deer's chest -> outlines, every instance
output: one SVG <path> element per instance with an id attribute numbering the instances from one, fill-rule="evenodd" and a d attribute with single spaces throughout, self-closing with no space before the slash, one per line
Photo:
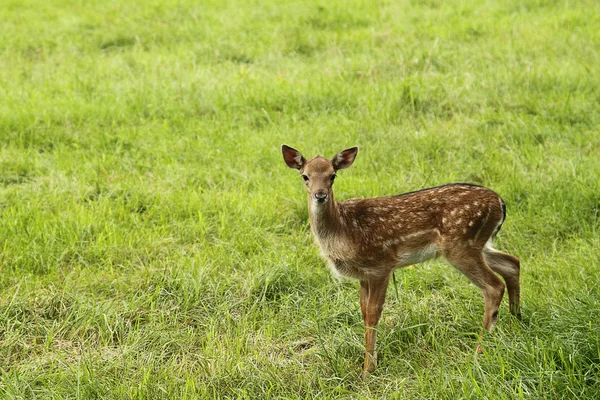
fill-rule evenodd
<path id="1" fill-rule="evenodd" d="M 340 236 L 326 237 L 315 235 L 316 241 L 320 248 L 322 256 L 326 259 L 331 270 L 337 276 L 362 280 L 373 274 L 377 274 L 378 269 L 377 266 L 382 267 L 383 257 L 379 254 L 375 254 L 375 252 L 367 252 L 370 254 L 360 254 L 359 246 L 349 239 Z"/>
<path id="2" fill-rule="evenodd" d="M 332 271 L 336 276 L 341 277 L 357 279 L 362 279 L 365 277 L 365 273 L 364 269 L 354 263 L 354 262 L 347 260 L 331 259 L 333 258 L 326 257 L 329 266 Z"/>
<path id="3" fill-rule="evenodd" d="M 320 235 L 316 232 L 313 231 L 316 242 L 321 250 L 321 254 L 327 261 L 335 275 L 353 278 L 358 278 L 361 276 L 360 269 L 354 262 L 356 252 L 353 244 L 350 240 L 338 235 Z"/>

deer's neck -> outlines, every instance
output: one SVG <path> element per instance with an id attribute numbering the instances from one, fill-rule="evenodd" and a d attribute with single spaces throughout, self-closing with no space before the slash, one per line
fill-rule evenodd
<path id="1" fill-rule="evenodd" d="M 330 237 L 341 233 L 342 228 L 339 205 L 334 198 L 333 193 L 331 193 L 331 198 L 326 202 L 321 204 L 314 202 L 309 196 L 308 205 L 310 225 L 314 235 L 319 239 Z"/>

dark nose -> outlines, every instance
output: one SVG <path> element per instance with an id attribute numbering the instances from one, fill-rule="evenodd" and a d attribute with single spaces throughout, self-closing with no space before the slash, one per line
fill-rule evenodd
<path id="1" fill-rule="evenodd" d="M 317 202 L 322 203 L 326 201 L 328 197 L 328 194 L 324 192 L 318 192 L 314 194 L 314 197 Z"/>

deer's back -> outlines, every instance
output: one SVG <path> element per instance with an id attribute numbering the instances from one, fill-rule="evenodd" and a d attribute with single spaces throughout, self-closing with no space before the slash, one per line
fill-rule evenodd
<path id="1" fill-rule="evenodd" d="M 343 219 L 360 230 L 394 230 L 399 232 L 413 232 L 422 229 L 435 228 L 440 229 L 442 233 L 451 232 L 459 228 L 476 226 L 485 222 L 486 218 L 492 222 L 504 219 L 504 205 L 499 195 L 487 188 L 480 186 L 465 184 L 449 184 L 394 196 L 363 199 L 350 199 L 340 204 Z"/>

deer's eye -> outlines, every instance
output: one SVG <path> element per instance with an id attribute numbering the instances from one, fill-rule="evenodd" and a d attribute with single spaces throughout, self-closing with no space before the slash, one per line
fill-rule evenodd
<path id="1" fill-rule="evenodd" d="M 332 183 L 333 181 L 334 183 L 335 177 L 336 179 L 336 174 L 333 174 L 330 179 Z"/>
<path id="2" fill-rule="evenodd" d="M 309 179 L 307 175 L 303 174 L 302 177 L 305 182 L 307 182 Z"/>

